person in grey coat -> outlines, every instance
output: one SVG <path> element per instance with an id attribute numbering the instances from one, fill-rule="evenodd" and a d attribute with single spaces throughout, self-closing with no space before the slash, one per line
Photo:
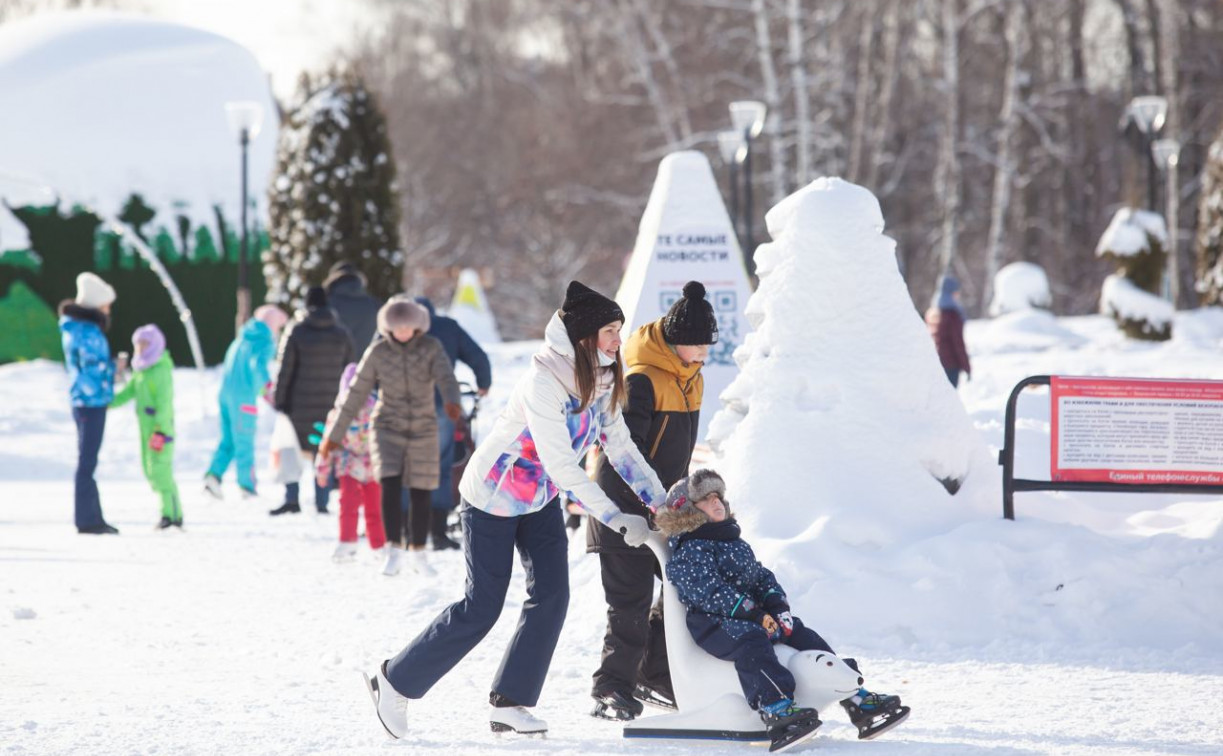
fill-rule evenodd
<path id="1" fill-rule="evenodd" d="M 318 451 L 325 458 L 340 445 L 350 423 L 376 385 L 379 395 L 371 417 L 372 429 L 371 458 L 381 486 L 382 511 L 388 540 L 384 575 L 397 574 L 405 557 L 404 544 L 410 544 L 413 567 L 418 573 L 430 574 L 424 551 L 430 528 L 431 493 L 439 483 L 439 453 L 434 397 L 435 388 L 440 389 L 446 414 L 453 421 L 460 416 L 460 391 L 450 362 L 440 342 L 426 333 L 429 327 L 428 311 L 412 301 L 394 300 L 380 308 L 377 325 L 382 336 L 366 349 L 348 391 L 336 399 L 337 414 L 326 428 Z M 399 500 L 405 481 L 411 492 L 410 516 L 405 524 Z"/>
<path id="2" fill-rule="evenodd" d="M 377 315 L 383 303 L 367 291 L 367 279 L 357 266 L 351 262 L 341 261 L 332 266 L 323 286 L 327 294 L 330 305 L 337 315 L 340 321 L 349 331 L 358 354 L 363 353 L 372 341 L 377 329 Z"/>

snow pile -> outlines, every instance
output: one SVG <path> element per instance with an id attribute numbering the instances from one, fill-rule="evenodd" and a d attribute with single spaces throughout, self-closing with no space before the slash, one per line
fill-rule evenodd
<path id="1" fill-rule="evenodd" d="M 978 354 L 1035 352 L 1059 347 L 1072 349 L 1087 344 L 1087 338 L 1065 327 L 1061 320 L 1048 311 L 1040 309 L 1021 309 L 988 320 L 970 321 L 966 327 L 966 341 L 974 360 Z"/>
<path id="2" fill-rule="evenodd" d="M 468 267 L 460 272 L 454 296 L 446 315 L 454 319 L 481 345 L 501 343 L 501 339 L 494 316 L 489 305 L 477 271 Z"/>
<path id="3" fill-rule="evenodd" d="M 1167 228 L 1163 217 L 1157 213 L 1125 207 L 1117 211 L 1099 241 L 1096 250 L 1097 257 L 1111 254 L 1117 257 L 1133 256 L 1150 251 L 1150 239 L 1153 239 L 1166 249 L 1168 242 Z"/>
<path id="4" fill-rule="evenodd" d="M 1141 289 L 1128 278 L 1120 274 L 1114 273 L 1105 278 L 1101 292 L 1100 312 L 1120 320 L 1147 324 L 1156 331 L 1171 326 L 1175 309 L 1170 302 Z"/>
<path id="5" fill-rule="evenodd" d="M 0 26 L 0 112 L 5 113 L 5 134 L 0 143 L 0 160 L 5 178 L 0 187 L 10 204 L 31 203 L 33 192 L 64 199 L 65 209 L 76 202 L 116 216 L 131 193 L 139 193 L 159 214 L 152 227 L 165 226 L 177 238 L 173 216 L 187 216 L 194 225 L 215 229 L 214 205 L 220 205 L 228 219 L 239 217 L 240 155 L 237 137 L 230 132 L 224 105 L 230 101 L 255 101 L 263 107 L 263 130 L 250 147 L 250 195 L 260 205 L 273 163 L 278 113 L 265 75 L 249 51 L 222 36 L 186 26 L 118 13 L 78 12 L 44 14 Z M 0 243 L 6 250 L 21 242 L 5 212 L 0 213 Z"/>
<path id="6" fill-rule="evenodd" d="M 714 418 L 709 435 L 728 483 L 730 500 L 749 503 L 742 513 L 757 534 L 790 539 L 799 551 L 827 541 L 870 551 L 921 535 L 940 532 L 966 516 L 977 517 L 992 509 L 989 500 L 995 491 L 994 466 L 939 363 L 928 330 L 913 307 L 894 257 L 895 242 L 881 233 L 884 223 L 877 200 L 867 189 L 833 178 L 824 178 L 791 196 L 767 213 L 766 222 L 774 241 L 757 249 L 759 287 L 745 310 L 755 329 L 735 356 L 743 371 L 721 396 L 727 408 Z M 948 493 L 963 484 L 956 497 Z"/>
<path id="7" fill-rule="evenodd" d="M 995 276 L 993 286 L 993 298 L 989 308 L 989 314 L 994 317 L 1008 313 L 1035 308 L 1046 309 L 1051 308 L 1052 298 L 1049 283 L 1043 268 L 1033 263 L 1020 261 L 1005 265 Z"/>

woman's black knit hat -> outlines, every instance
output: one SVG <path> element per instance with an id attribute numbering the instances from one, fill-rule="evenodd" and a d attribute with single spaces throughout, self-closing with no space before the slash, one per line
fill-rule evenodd
<path id="1" fill-rule="evenodd" d="M 718 343 L 718 324 L 711 304 L 704 298 L 706 293 L 705 287 L 699 281 L 690 281 L 683 287 L 683 296 L 674 303 L 663 319 L 663 335 L 667 343 L 674 345 L 705 345 Z"/>
<path id="2" fill-rule="evenodd" d="M 616 302 L 596 292 L 578 281 L 570 281 L 561 309 L 561 318 L 571 341 L 575 345 L 582 339 L 597 333 L 601 328 L 615 321 L 623 322 L 625 318 L 623 311 Z"/>

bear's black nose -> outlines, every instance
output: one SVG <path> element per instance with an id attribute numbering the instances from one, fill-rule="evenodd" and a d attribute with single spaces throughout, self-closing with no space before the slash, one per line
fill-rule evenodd
<path id="1" fill-rule="evenodd" d="M 859 676 L 858 681 L 859 686 L 862 686 L 864 683 L 864 678 Z"/>

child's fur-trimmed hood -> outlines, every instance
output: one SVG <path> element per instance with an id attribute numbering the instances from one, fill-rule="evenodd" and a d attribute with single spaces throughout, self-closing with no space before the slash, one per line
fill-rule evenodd
<path id="1" fill-rule="evenodd" d="M 709 522 L 708 516 L 696 507 L 694 503 L 713 493 L 717 493 L 725 506 L 728 520 L 734 516 L 729 505 L 725 499 L 725 482 L 716 472 L 706 469 L 699 469 L 690 476 L 675 483 L 669 490 L 665 504 L 655 512 L 654 520 L 661 531 L 669 538 L 690 532 Z"/>

